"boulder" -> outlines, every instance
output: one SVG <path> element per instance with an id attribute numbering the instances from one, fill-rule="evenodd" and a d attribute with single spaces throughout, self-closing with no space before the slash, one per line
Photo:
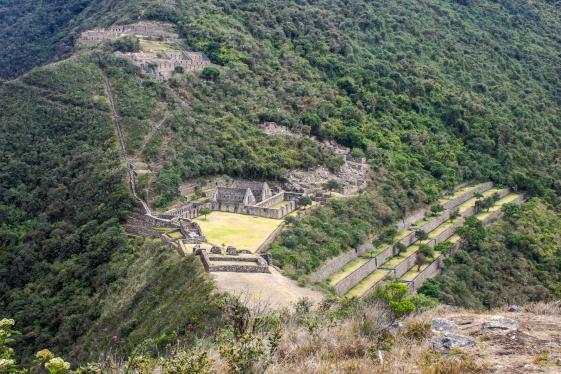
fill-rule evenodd
<path id="1" fill-rule="evenodd" d="M 458 331 L 458 327 L 455 322 L 452 321 L 447 319 L 441 318 L 434 318 L 432 321 L 432 328 L 433 332 L 450 333 L 454 333 Z"/>
<path id="2" fill-rule="evenodd" d="M 441 336 L 436 336 L 432 338 L 431 343 L 434 350 L 440 352 L 446 352 L 452 349 L 457 348 L 464 348 L 475 347 L 477 346 L 476 342 L 474 338 L 468 336 L 458 335 L 445 335 Z"/>
<path id="3" fill-rule="evenodd" d="M 508 312 L 517 313 L 522 312 L 522 308 L 516 305 L 511 305 L 510 307 L 509 305 Z"/>
<path id="4" fill-rule="evenodd" d="M 210 251 L 211 254 L 222 254 L 222 248 L 221 248 L 217 246 L 213 246 Z"/>
<path id="5" fill-rule="evenodd" d="M 495 330 L 514 331 L 518 329 L 518 321 L 502 316 L 497 315 L 492 317 L 482 324 L 482 329 L 487 330 Z"/>

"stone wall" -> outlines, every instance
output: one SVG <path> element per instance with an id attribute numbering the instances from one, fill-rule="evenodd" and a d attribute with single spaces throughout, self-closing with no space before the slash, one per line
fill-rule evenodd
<path id="1" fill-rule="evenodd" d="M 405 217 L 396 224 L 396 226 L 398 230 L 399 231 L 403 230 L 409 227 L 414 223 L 424 218 L 425 215 L 429 210 L 425 208 L 422 208 L 418 210 Z"/>
<path id="2" fill-rule="evenodd" d="M 436 237 L 431 240 L 434 246 L 445 241 L 449 239 L 455 232 L 457 228 L 463 225 L 465 219 L 457 218 L 456 219 L 452 224 L 452 225 L 445 230 Z"/>
<path id="3" fill-rule="evenodd" d="M 231 262 L 231 264 L 213 264 L 213 262 L 210 258 L 206 250 L 203 249 L 199 251 L 200 259 L 206 271 L 211 272 L 229 272 L 252 273 L 270 273 L 269 267 L 264 259 L 260 257 L 256 257 L 252 259 L 246 257 L 228 256 L 222 256 L 216 257 L 216 261 Z M 235 262 L 243 262 L 255 262 L 256 265 L 248 265 L 238 264 Z"/>
<path id="4" fill-rule="evenodd" d="M 467 193 L 461 195 L 456 198 L 446 202 L 442 205 L 445 209 L 449 209 L 457 206 L 467 201 L 472 198 L 475 194 L 484 192 L 492 188 L 493 184 L 492 182 L 488 182 L 482 184 L 476 188 L 475 188 Z"/>
<path id="5" fill-rule="evenodd" d="M 434 261 L 426 268 L 418 274 L 416 278 L 412 281 L 408 283 L 408 285 L 412 291 L 416 291 L 429 279 L 439 274 L 444 267 L 443 262 L 445 256 L 440 256 Z M 501 208 L 487 216 L 482 222 L 487 225 L 493 222 L 502 216 L 503 212 Z M 450 255 L 456 252 L 459 248 L 461 244 L 461 241 L 457 241 L 453 246 L 450 251 Z M 521 204 L 527 199 L 523 196 L 522 196 L 512 201 L 513 204 Z M 503 197 L 507 195 L 510 191 L 503 191 L 499 194 Z"/>
<path id="6" fill-rule="evenodd" d="M 377 269 L 377 263 L 376 258 L 373 258 L 350 274 L 339 282 L 334 286 L 335 291 L 339 296 L 346 294 L 347 292 L 375 270 Z"/>
<path id="7" fill-rule="evenodd" d="M 412 281 L 408 283 L 409 288 L 413 291 L 417 291 L 427 280 L 439 274 L 443 267 L 443 256 L 439 256 L 438 258 L 434 260 L 431 264 L 421 271 Z"/>
<path id="8" fill-rule="evenodd" d="M 269 208 L 285 200 L 285 195 L 284 191 L 274 195 L 269 198 L 262 201 L 254 205 L 258 207 Z"/>
<path id="9" fill-rule="evenodd" d="M 257 247 L 256 253 L 260 253 L 266 250 L 269 246 L 281 233 L 285 225 L 285 222 L 282 222 L 261 244 L 258 248 Z"/>
<path id="10" fill-rule="evenodd" d="M 340 269 L 349 262 L 358 257 L 358 255 L 355 248 L 328 261 L 309 277 L 309 281 L 313 283 L 322 281 L 328 278 L 332 274 Z"/>
<path id="11" fill-rule="evenodd" d="M 477 188 L 466 193 L 444 204 L 446 211 L 439 216 L 422 225 L 418 230 L 422 230 L 428 233 L 449 219 L 451 214 L 451 209 L 463 203 L 471 198 L 477 193 L 484 192 L 494 185 L 490 182 L 483 184 Z M 313 283 L 322 281 L 340 269 L 349 262 L 361 255 L 355 249 L 328 261 L 309 277 L 309 281 Z M 428 209 L 423 208 L 414 212 L 396 224 L 399 229 L 405 229 L 415 222 L 423 218 Z M 394 248 L 391 247 L 376 256 L 376 266 L 379 267 L 394 255 Z M 409 246 L 417 241 L 414 231 L 409 234 L 400 240 L 403 245 Z M 441 240 L 445 235 L 440 234 L 438 239 Z M 431 245 L 435 246 L 435 241 L 432 241 Z M 460 186 L 465 188 L 466 183 Z M 451 230 L 446 230 L 447 235 Z"/>
<path id="12" fill-rule="evenodd" d="M 242 211 L 243 214 L 253 215 L 268 218 L 277 219 L 281 219 L 288 214 L 292 212 L 296 209 L 296 202 L 292 201 L 288 201 L 282 206 L 278 208 L 264 208 L 256 206 L 249 206 L 245 207 Z"/>
<path id="13" fill-rule="evenodd" d="M 394 256 L 396 252 L 395 247 L 391 246 L 386 249 L 378 254 L 375 258 L 377 265 L 377 266 L 381 266 L 383 264 L 390 258 Z"/>
<path id="14" fill-rule="evenodd" d="M 409 256 L 403 261 L 394 268 L 394 277 L 399 278 L 406 273 L 415 265 L 415 261 L 416 259 L 417 253 L 414 253 Z"/>
<path id="15" fill-rule="evenodd" d="M 211 208 L 211 202 L 206 202 L 202 203 L 189 203 L 179 207 L 179 208 L 173 209 L 164 213 L 167 215 L 175 217 L 178 217 L 190 220 L 196 218 L 200 215 L 199 211 L 203 208 Z"/>

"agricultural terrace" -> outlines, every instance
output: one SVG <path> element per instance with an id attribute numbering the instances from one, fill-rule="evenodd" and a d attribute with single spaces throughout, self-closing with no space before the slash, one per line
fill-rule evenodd
<path id="1" fill-rule="evenodd" d="M 201 216 L 194 220 L 200 225 L 209 244 L 220 246 L 233 246 L 239 249 L 246 249 L 255 252 L 259 247 L 268 237 L 283 221 L 274 219 L 224 212 L 215 211 L 209 214 L 205 217 Z"/>
<path id="2" fill-rule="evenodd" d="M 385 279 L 385 277 L 390 275 L 392 270 L 398 267 L 411 256 L 417 252 L 422 244 L 428 244 L 430 239 L 438 237 L 453 225 L 456 219 L 449 219 L 428 233 L 429 240 L 415 242 L 399 254 L 389 259 L 369 275 L 347 292 L 347 296 L 352 296 L 361 297 L 371 289 Z M 481 198 L 487 198 L 497 194 L 503 196 L 489 210 L 477 214 L 477 218 L 484 221 L 489 215 L 498 210 L 504 205 L 513 201 L 520 197 L 520 194 L 509 193 L 509 189 L 491 188 L 481 194 Z M 400 281 L 411 281 L 415 278 L 434 261 L 442 255 L 436 250 L 433 257 L 427 259 L 420 267 L 416 265 L 409 268 L 407 272 L 400 277 Z M 356 270 L 362 264 L 357 259 L 348 264 L 335 274 L 328 280 L 331 285 L 335 285 L 342 279 Z M 413 224 L 412 228 L 400 231 L 397 236 L 397 240 L 400 240 L 413 231 L 413 227 L 421 227 L 425 223 L 431 219 L 426 217 Z M 462 214 L 469 209 L 474 207 L 479 198 L 474 197 L 456 207 Z M 379 249 L 372 251 L 361 258 L 363 259 L 368 256 L 374 256 L 382 250 L 388 249 L 391 244 L 383 244 Z M 448 241 L 455 244 L 460 238 L 458 235 L 452 234 Z M 474 187 L 466 187 L 461 189 L 462 193 L 468 193 Z M 455 193 L 454 198 L 461 196 L 461 194 Z"/>

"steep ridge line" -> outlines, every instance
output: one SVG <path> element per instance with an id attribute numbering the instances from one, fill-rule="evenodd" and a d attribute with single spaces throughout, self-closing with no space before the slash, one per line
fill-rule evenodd
<path id="1" fill-rule="evenodd" d="M 107 93 L 111 110 L 113 115 L 117 135 L 121 148 L 122 157 L 126 160 L 130 187 L 135 199 L 139 201 L 145 211 L 145 215 L 153 219 L 163 222 L 170 222 L 170 221 L 153 215 L 151 209 L 147 203 L 138 195 L 136 187 L 136 180 L 132 164 L 129 159 L 125 144 L 124 138 L 118 113 L 116 109 L 114 98 L 110 82 L 105 72 L 102 72 L 105 86 Z"/>

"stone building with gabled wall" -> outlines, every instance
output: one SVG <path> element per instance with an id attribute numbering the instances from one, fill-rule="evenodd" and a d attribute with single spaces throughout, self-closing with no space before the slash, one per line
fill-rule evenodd
<path id="1" fill-rule="evenodd" d="M 199 203 L 188 203 L 174 209 L 167 211 L 165 214 L 175 217 L 180 217 L 188 219 L 193 219 L 199 216 L 199 212 L 201 208 L 210 208 L 211 210 L 251 215 L 275 219 L 280 219 L 297 209 L 299 198 L 303 195 L 298 193 L 288 192 L 281 190 L 273 191 L 266 182 L 247 181 L 237 180 L 232 183 L 229 187 L 219 186 L 215 187 L 208 199 Z"/>

